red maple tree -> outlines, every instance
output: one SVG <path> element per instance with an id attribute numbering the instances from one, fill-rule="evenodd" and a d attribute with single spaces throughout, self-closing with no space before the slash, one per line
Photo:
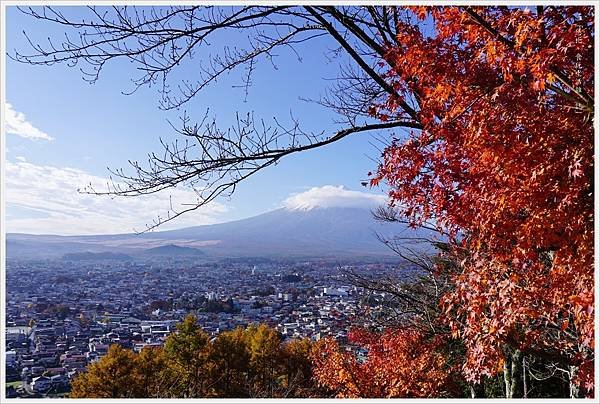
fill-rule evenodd
<path id="1" fill-rule="evenodd" d="M 409 329 L 390 329 L 382 334 L 371 333 L 361 329 L 354 329 L 349 334 L 349 342 L 365 349 L 366 355 L 365 360 L 358 360 L 355 352 L 341 350 L 337 342 L 330 338 L 321 340 L 313 352 L 313 371 L 315 380 L 322 386 L 330 389 L 339 397 L 441 397 L 454 395 L 457 388 L 454 370 L 448 364 L 447 356 L 443 350 L 445 343 L 442 336 L 428 338 L 423 332 Z"/>
<path id="2" fill-rule="evenodd" d="M 442 317 L 455 338 L 460 338 L 467 349 L 462 371 L 468 382 L 476 383 L 502 369 L 505 359 L 505 347 L 554 362 L 569 374 L 571 384 L 593 395 L 594 324 L 593 141 L 594 32 L 592 7 L 538 7 L 533 9 L 509 7 L 410 7 L 406 19 L 397 23 L 399 32 L 380 66 L 390 65 L 386 78 L 401 96 L 392 96 L 383 105 L 374 105 L 369 113 L 383 121 L 417 116 L 424 129 L 396 138 L 383 152 L 381 165 L 371 179 L 373 187 L 383 181 L 390 186 L 389 199 L 414 226 L 433 222 L 453 240 L 450 254 L 458 264 L 458 271 L 451 276 L 455 287 L 441 299 Z M 366 364 L 355 364 L 347 354 L 337 352 L 329 341 L 323 347 L 330 360 L 318 368 L 317 378 L 344 396 L 426 396 L 438 393 L 444 376 L 419 365 L 420 361 L 439 364 L 437 358 L 417 353 L 415 357 L 406 357 L 406 346 L 418 346 L 420 339 L 409 330 L 393 337 L 387 334 L 367 346 L 372 347 Z M 411 380 L 417 390 L 399 391 L 392 387 L 395 380 Z M 388 356 L 384 364 L 377 361 L 381 352 Z M 408 366 L 410 375 L 395 374 Z M 424 385 L 431 390 L 419 394 L 418 389 Z M 430 377 L 443 377 L 435 383 Z"/>
<path id="3" fill-rule="evenodd" d="M 506 343 L 525 352 L 554 356 L 558 362 L 581 369 L 573 377 L 589 391 L 593 388 L 592 360 L 594 355 L 593 180 L 593 11 L 591 7 L 539 7 L 534 11 L 525 8 L 493 7 L 469 8 L 449 7 L 427 8 L 412 8 L 418 19 L 431 23 L 399 22 L 400 33 L 388 52 L 389 78 L 404 97 L 419 106 L 423 129 L 402 140 L 397 139 L 383 152 L 383 161 L 370 183 L 387 182 L 391 187 L 390 198 L 415 225 L 434 219 L 439 227 L 458 237 L 455 250 L 470 253 L 461 263 L 462 272 L 455 277 L 456 289 L 442 300 L 451 329 L 467 344 L 466 376 L 471 382 L 495 373 L 503 360 L 501 346 Z M 386 104 L 373 108 L 373 114 L 383 119 L 405 115 L 397 100 L 390 98 Z"/>

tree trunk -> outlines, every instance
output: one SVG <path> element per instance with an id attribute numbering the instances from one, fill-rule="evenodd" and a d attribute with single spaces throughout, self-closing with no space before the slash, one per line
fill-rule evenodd
<path id="1" fill-rule="evenodd" d="M 527 367 L 526 358 L 527 357 L 523 356 L 522 361 L 522 369 L 523 389 L 523 398 L 527 398 L 528 394 L 527 375 Z"/>
<path id="2" fill-rule="evenodd" d="M 506 355 L 506 359 L 503 366 L 504 379 L 505 387 L 505 398 L 513 398 L 515 394 L 517 386 L 517 370 L 519 365 L 521 352 L 518 350 L 516 350 L 511 353 Z"/>
<path id="3" fill-rule="evenodd" d="M 578 370 L 578 366 L 569 366 L 569 390 L 570 398 L 579 398 L 580 396 L 580 390 L 578 384 L 575 383 L 575 378 Z"/>

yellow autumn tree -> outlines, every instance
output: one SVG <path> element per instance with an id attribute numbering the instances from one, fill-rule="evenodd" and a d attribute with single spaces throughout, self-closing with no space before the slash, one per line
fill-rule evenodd
<path id="1" fill-rule="evenodd" d="M 136 396 L 136 379 L 135 375 L 136 365 L 136 356 L 132 351 L 124 349 L 120 346 L 115 344 L 110 346 L 107 354 L 99 361 L 88 366 L 87 372 L 80 374 L 73 380 L 70 398 L 131 398 Z"/>
<path id="2" fill-rule="evenodd" d="M 211 346 L 209 337 L 197 323 L 197 318 L 193 315 L 188 315 L 183 321 L 177 325 L 177 332 L 167 338 L 164 348 L 168 361 L 169 370 L 175 375 L 170 390 L 173 396 L 186 398 L 197 397 L 211 397 L 212 382 L 210 376 L 211 365 L 209 361 Z"/>
<path id="3" fill-rule="evenodd" d="M 107 354 L 73 381 L 71 398 L 198 398 L 219 397 L 238 398 L 261 397 L 310 397 L 315 392 L 309 355 L 313 345 L 308 339 L 284 343 L 277 331 L 263 324 L 250 326 L 220 333 L 212 341 L 197 323 L 197 319 L 190 315 L 177 325 L 177 331 L 168 337 L 163 347 L 147 347 L 136 353 L 113 344 Z"/>
<path id="4" fill-rule="evenodd" d="M 247 345 L 247 341 L 246 334 L 243 328 L 239 327 L 233 330 L 221 333 L 216 337 L 212 344 L 211 359 L 214 365 L 215 375 L 215 382 L 214 386 L 217 397 L 249 397 L 247 392 L 249 364 L 251 355 Z"/>

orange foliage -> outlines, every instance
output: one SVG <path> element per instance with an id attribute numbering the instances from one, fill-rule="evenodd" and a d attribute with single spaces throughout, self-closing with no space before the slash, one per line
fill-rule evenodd
<path id="1" fill-rule="evenodd" d="M 461 240 L 455 244 L 457 255 L 466 256 L 455 279 L 456 290 L 444 297 L 442 304 L 453 333 L 464 340 L 468 351 L 464 370 L 468 380 L 477 381 L 484 375 L 494 375 L 502 358 L 501 345 L 508 344 L 527 352 L 553 356 L 559 362 L 580 367 L 579 382 L 590 391 L 593 387 L 594 330 L 593 207 L 593 7 L 546 7 L 536 8 L 486 7 L 470 8 L 452 7 L 420 8 L 413 8 L 418 18 L 432 23 L 399 22 L 397 42 L 388 48 L 389 79 L 404 99 L 416 105 L 424 130 L 411 133 L 407 139 L 396 139 L 383 153 L 383 161 L 371 181 L 372 186 L 384 181 L 391 185 L 390 198 L 415 225 L 431 219 Z M 395 97 L 391 97 L 386 104 L 372 108 L 373 115 L 393 119 L 407 118 Z"/>
<path id="2" fill-rule="evenodd" d="M 354 330 L 349 337 L 351 341 L 368 349 L 368 357 L 361 363 L 353 352 L 341 351 L 336 341 L 330 338 L 319 341 L 313 352 L 313 371 L 315 380 L 322 386 L 334 391 L 337 397 L 443 397 L 455 392 L 454 377 L 447 364 L 448 360 L 441 349 L 443 342 L 440 338 L 426 339 L 422 333 L 412 329 L 387 330 L 383 335 L 377 335 L 361 330 Z"/>

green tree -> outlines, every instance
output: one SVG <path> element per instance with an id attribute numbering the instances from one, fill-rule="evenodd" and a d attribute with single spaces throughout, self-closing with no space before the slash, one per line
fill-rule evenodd
<path id="1" fill-rule="evenodd" d="M 250 371 L 251 385 L 249 393 L 253 397 L 273 397 L 275 392 L 276 384 L 276 372 L 280 357 L 280 347 L 281 339 L 277 331 L 264 324 L 257 325 L 253 324 L 246 328 L 246 335 L 250 357 Z"/>
<path id="2" fill-rule="evenodd" d="M 86 315 L 82 312 L 78 315 L 78 319 L 81 326 L 85 328 L 89 327 L 90 323 L 90 322 Z"/>
<path id="3" fill-rule="evenodd" d="M 188 315 L 183 322 L 177 325 L 177 332 L 169 336 L 165 343 L 165 352 L 170 369 L 176 377 L 172 382 L 171 392 L 178 397 L 205 397 L 209 396 L 211 385 L 209 356 L 211 347 L 209 337 L 197 323 L 197 318 L 193 315 Z"/>
<path id="4" fill-rule="evenodd" d="M 248 376 L 251 354 L 247 342 L 246 334 L 243 328 L 239 327 L 234 330 L 221 333 L 217 336 L 212 345 L 211 360 L 214 364 L 215 368 L 215 383 L 216 395 L 220 397 L 248 397 Z"/>

